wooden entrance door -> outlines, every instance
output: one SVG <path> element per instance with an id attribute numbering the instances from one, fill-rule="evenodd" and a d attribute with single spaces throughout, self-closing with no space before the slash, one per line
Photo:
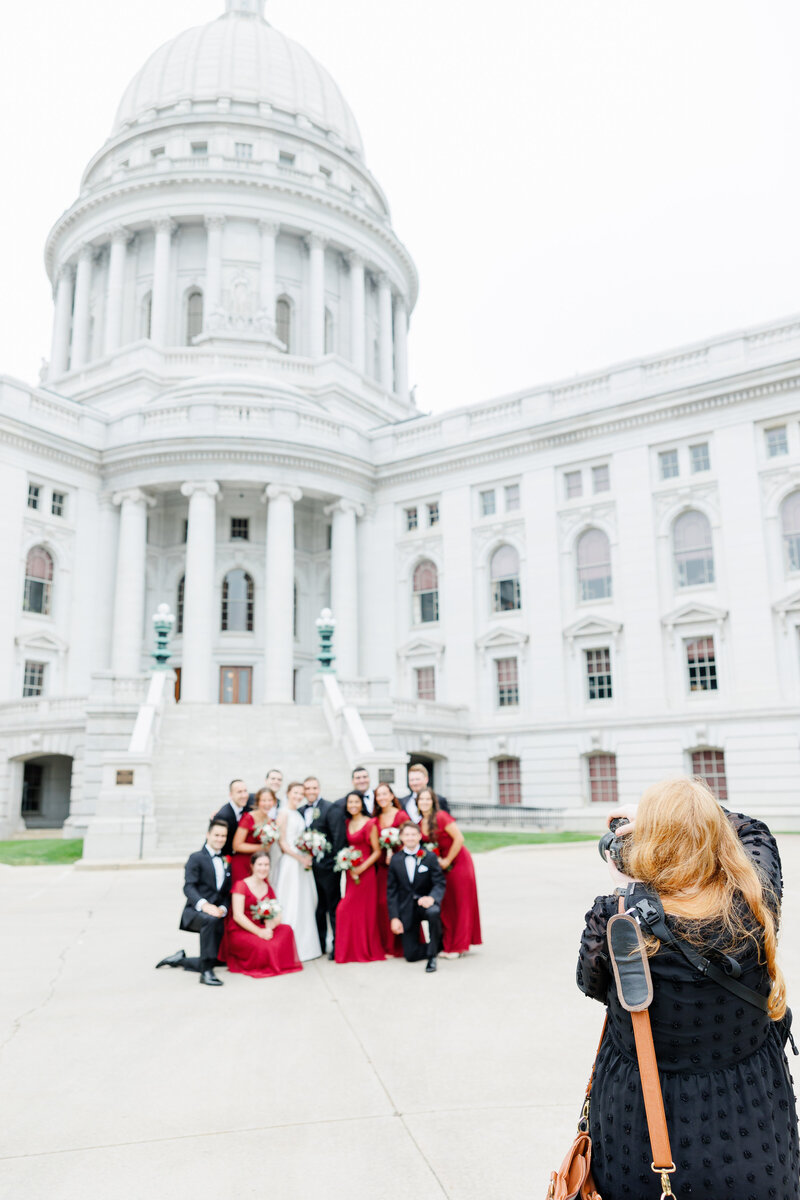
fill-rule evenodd
<path id="1" fill-rule="evenodd" d="M 220 668 L 220 694 L 219 703 L 224 704 L 252 704 L 252 668 L 241 666 L 225 666 Z"/>

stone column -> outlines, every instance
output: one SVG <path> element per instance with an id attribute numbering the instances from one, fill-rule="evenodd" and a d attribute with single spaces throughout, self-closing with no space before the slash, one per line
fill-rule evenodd
<path id="1" fill-rule="evenodd" d="M 60 268 L 56 284 L 54 318 L 49 373 L 51 379 L 63 374 L 68 370 L 70 326 L 72 313 L 74 274 L 72 265 L 66 264 Z"/>
<path id="2" fill-rule="evenodd" d="M 394 392 L 394 359 L 391 282 L 386 274 L 381 274 L 379 281 L 378 301 L 379 305 L 380 370 L 380 384 L 388 392 Z"/>
<path id="3" fill-rule="evenodd" d="M 146 556 L 146 531 L 147 509 L 156 503 L 140 489 L 134 488 L 113 495 L 113 503 L 120 506 L 120 515 L 115 586 L 111 665 L 114 675 L 131 676 L 140 674 L 144 623 Z"/>
<path id="4" fill-rule="evenodd" d="M 88 340 L 90 316 L 90 298 L 94 247 L 88 244 L 82 247 L 79 256 L 76 274 L 72 329 L 72 344 L 70 362 L 70 369 L 76 369 L 84 365 L 87 360 L 89 351 Z"/>
<path id="5" fill-rule="evenodd" d="M 260 307 L 274 328 L 276 299 L 275 290 L 275 267 L 276 241 L 279 230 L 279 226 L 275 223 L 267 221 L 259 221 L 261 245 L 260 295 Z"/>
<path id="6" fill-rule="evenodd" d="M 151 340 L 160 345 L 165 345 L 167 336 L 167 321 L 169 310 L 170 262 L 171 254 L 171 240 L 175 225 L 171 218 L 162 218 L 154 221 L 155 239 L 151 319 Z"/>
<path id="7" fill-rule="evenodd" d="M 357 549 L 357 519 L 364 516 L 364 506 L 343 498 L 324 509 L 326 514 L 332 514 L 331 585 L 331 606 L 336 622 L 334 645 L 337 671 L 342 678 L 351 679 L 358 677 L 358 572 Z"/>
<path id="8" fill-rule="evenodd" d="M 111 234 L 107 292 L 104 349 L 106 356 L 119 348 L 122 342 L 122 323 L 127 245 L 129 238 L 129 231 L 123 227 L 115 227 Z"/>
<path id="9" fill-rule="evenodd" d="M 220 491 L 218 483 L 211 481 L 183 483 L 181 494 L 189 498 L 189 508 L 185 571 L 181 692 L 181 701 L 208 703 L 213 701 L 212 649 L 218 609 L 215 585 L 216 498 Z"/>
<path id="10" fill-rule="evenodd" d="M 204 305 L 204 312 L 207 320 L 215 311 L 221 307 L 222 299 L 222 241 L 225 218 L 221 216 L 209 216 L 204 220 L 207 233 L 207 248 Z"/>
<path id="11" fill-rule="evenodd" d="M 408 360 L 408 315 L 405 302 L 402 297 L 398 296 L 395 303 L 394 320 L 395 368 L 395 391 L 403 400 L 407 400 L 409 395 Z"/>
<path id="12" fill-rule="evenodd" d="M 311 235 L 308 239 L 310 259 L 310 301 L 309 305 L 310 325 L 309 351 L 312 358 L 319 358 L 325 353 L 325 240 L 317 235 Z"/>
<path id="13" fill-rule="evenodd" d="M 267 516 L 265 590 L 265 702 L 291 702 L 293 697 L 293 673 L 294 651 L 293 621 L 294 601 L 294 506 L 302 497 L 301 489 L 287 485 L 271 484 L 266 488 Z"/>
<path id="14" fill-rule="evenodd" d="M 350 272 L 350 308 L 351 330 L 351 360 L 358 371 L 363 374 L 365 370 L 365 284 L 364 263 L 360 256 L 354 253 L 349 256 Z"/>

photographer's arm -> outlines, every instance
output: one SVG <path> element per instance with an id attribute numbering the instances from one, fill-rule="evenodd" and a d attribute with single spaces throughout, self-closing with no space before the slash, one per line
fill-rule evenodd
<path id="1" fill-rule="evenodd" d="M 617 896 L 598 896 L 592 908 L 586 915 L 586 925 L 582 935 L 576 974 L 577 985 L 584 994 L 601 1002 L 606 1003 L 611 972 L 606 941 L 606 928 L 609 917 L 617 910 Z"/>
<path id="2" fill-rule="evenodd" d="M 724 812 L 746 851 L 767 881 L 779 904 L 782 898 L 783 886 L 781 860 L 776 841 L 766 824 L 761 821 L 742 814 L 730 812 L 723 807 Z"/>

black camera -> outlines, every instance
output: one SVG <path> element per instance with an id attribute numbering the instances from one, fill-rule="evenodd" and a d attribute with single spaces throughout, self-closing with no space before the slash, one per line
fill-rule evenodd
<path id="1" fill-rule="evenodd" d="M 623 873 L 627 874 L 625 862 L 629 843 L 629 834 L 619 838 L 615 832 L 618 827 L 628 823 L 628 818 L 622 817 L 614 817 L 609 823 L 609 830 L 600 837 L 598 844 L 598 848 L 601 859 L 606 862 L 606 850 L 613 864 Z"/>

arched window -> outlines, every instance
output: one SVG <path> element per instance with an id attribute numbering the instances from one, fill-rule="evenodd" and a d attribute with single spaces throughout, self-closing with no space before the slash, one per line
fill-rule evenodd
<path id="1" fill-rule="evenodd" d="M 492 556 L 490 567 L 492 594 L 492 608 L 494 612 L 500 612 L 521 609 L 521 601 L 519 575 L 519 557 L 515 548 L 507 544 L 498 548 Z"/>
<path id="2" fill-rule="evenodd" d="M 254 627 L 253 623 L 254 607 L 254 586 L 252 578 L 242 569 L 235 569 L 227 573 L 223 581 L 222 594 L 221 627 L 222 631 L 241 632 L 252 632 Z"/>
<path id="3" fill-rule="evenodd" d="M 185 581 L 185 576 L 182 576 L 179 581 L 177 589 L 176 612 L 176 634 L 183 634 L 184 609 Z"/>
<path id="4" fill-rule="evenodd" d="M 333 315 L 330 309 L 326 307 L 324 315 L 324 351 L 326 355 L 334 352 L 334 320 Z"/>
<path id="5" fill-rule="evenodd" d="M 140 336 L 143 338 L 151 338 L 152 300 L 152 291 L 147 291 L 143 297 L 140 306 Z"/>
<path id="6" fill-rule="evenodd" d="M 795 491 L 785 498 L 781 506 L 781 518 L 784 552 L 785 571 L 790 572 L 800 571 L 800 491 Z"/>
<path id="7" fill-rule="evenodd" d="M 284 345 L 289 354 L 292 350 L 292 309 L 290 300 L 283 295 L 276 302 L 276 336 Z"/>
<path id="8" fill-rule="evenodd" d="M 579 537 L 577 545 L 577 568 L 579 601 L 584 602 L 593 601 L 610 597 L 612 593 L 611 558 L 609 538 L 600 529 L 589 529 Z"/>
<path id="9" fill-rule="evenodd" d="M 203 292 L 199 289 L 194 289 L 188 293 L 186 301 L 186 336 L 185 341 L 187 346 L 192 346 L 194 338 L 202 334 L 203 324 Z"/>
<path id="10" fill-rule="evenodd" d="M 51 610 L 53 570 L 53 559 L 44 547 L 38 545 L 31 548 L 27 555 L 23 603 L 23 610 L 27 612 L 48 615 Z"/>
<path id="11" fill-rule="evenodd" d="M 434 562 L 427 560 L 418 564 L 413 574 L 413 604 L 414 622 L 418 624 L 438 621 L 439 617 L 438 582 L 438 573 Z"/>
<path id="12" fill-rule="evenodd" d="M 712 535 L 710 523 L 704 514 L 695 510 L 682 513 L 676 520 L 673 529 L 673 543 L 677 585 L 681 587 L 697 586 L 715 583 Z"/>

